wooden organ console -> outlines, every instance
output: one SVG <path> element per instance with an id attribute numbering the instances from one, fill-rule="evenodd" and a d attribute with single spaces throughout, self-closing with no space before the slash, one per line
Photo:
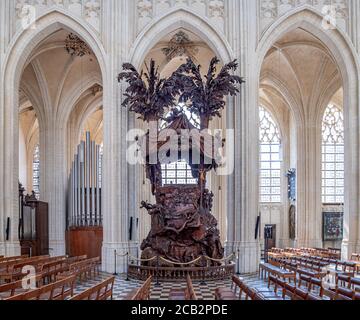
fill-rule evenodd
<path id="1" fill-rule="evenodd" d="M 38 200 L 34 192 L 30 195 L 24 195 L 25 190 L 20 183 L 19 186 L 19 227 L 18 231 L 21 250 L 21 255 L 37 256 L 49 254 L 49 228 L 48 207 L 48 203 L 43 202 Z"/>
<path id="2" fill-rule="evenodd" d="M 71 256 L 76 256 L 87 255 L 89 258 L 101 256 L 101 251 L 103 236 L 101 202 L 101 181 L 102 159 L 101 149 L 99 145 L 96 145 L 95 141 L 91 141 L 89 131 L 86 134 L 86 140 L 80 143 L 73 161 L 69 178 L 68 191 L 67 230 L 66 234 L 67 246 L 67 254 Z"/>

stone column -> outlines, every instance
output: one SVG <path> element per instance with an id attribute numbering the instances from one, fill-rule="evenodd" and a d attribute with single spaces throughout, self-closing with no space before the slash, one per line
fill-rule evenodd
<path id="1" fill-rule="evenodd" d="M 104 27 L 103 25 L 105 47 L 108 51 L 106 75 L 103 80 L 104 84 L 104 160 L 103 199 L 102 203 L 104 234 L 103 246 L 102 250 L 103 270 L 109 272 L 114 272 L 114 249 L 120 255 L 129 252 L 133 255 L 137 255 L 137 242 L 129 242 L 129 218 L 135 206 L 135 178 L 127 163 L 126 151 L 128 146 L 126 136 L 129 126 L 129 112 L 121 106 L 125 84 L 118 84 L 116 78 L 121 69 L 121 64 L 128 60 L 129 36 L 129 28 L 132 24 L 131 19 L 131 12 L 128 1 L 109 0 L 103 3 Z M 117 272 L 126 272 L 126 258 L 117 257 Z"/>
<path id="2" fill-rule="evenodd" d="M 68 172 L 67 174 L 66 147 L 66 125 L 60 124 L 55 118 L 55 114 L 53 114 L 48 124 L 45 125 L 44 130 L 40 130 L 40 199 L 49 204 L 49 241 L 50 255 L 55 256 L 64 255 L 66 251 L 65 244 L 66 214 L 67 209 L 66 204 L 67 180 Z"/>
<path id="3" fill-rule="evenodd" d="M 349 6 L 351 14 L 350 34 L 357 52 L 360 53 L 360 2 L 356 0 L 350 0 L 350 6 Z M 353 213 L 353 218 L 355 221 L 357 226 L 357 230 L 354 230 L 355 235 L 354 236 L 354 242 L 356 242 L 353 248 L 346 249 L 346 253 L 351 255 L 354 252 L 360 253 L 360 218 L 359 209 Z M 347 240 L 344 240 L 343 247 L 347 247 Z M 357 179 L 359 180 L 360 178 L 358 175 Z"/>
<path id="4" fill-rule="evenodd" d="M 241 96 L 229 101 L 228 110 L 229 128 L 234 128 L 235 134 L 235 173 L 228 178 L 228 237 L 226 245 L 228 252 L 240 250 L 239 267 L 241 273 L 257 272 L 260 255 L 259 241 L 255 239 L 255 233 L 256 219 L 258 215 L 258 110 L 257 106 L 258 96 L 258 81 L 256 73 L 252 71 L 256 69 L 255 51 L 256 47 L 256 39 L 253 35 L 257 33 L 257 6 L 255 1 L 247 0 L 243 1 L 229 0 L 229 15 L 228 38 L 233 49 L 235 57 L 239 59 L 241 76 L 245 76 L 246 82 L 241 89 Z"/>
<path id="5" fill-rule="evenodd" d="M 5 68 L 4 61 L 5 55 L 9 47 L 11 32 L 12 19 L 14 19 L 16 15 L 8 15 L 13 4 L 10 0 L 6 0 L 0 2 L 0 20 L 2 24 L 0 31 L 0 70 L 2 71 L 0 85 L 0 180 L 0 253 L 9 256 L 20 254 L 20 247 L 18 239 L 18 215 L 19 211 L 18 200 L 18 148 L 13 146 L 18 146 L 18 138 L 19 132 L 14 129 L 19 127 L 17 124 L 18 120 L 16 112 L 9 112 L 9 110 L 16 110 L 17 106 L 14 106 L 11 100 L 9 92 L 5 92 L 5 76 L 4 72 Z M 10 218 L 10 227 L 9 238 L 7 241 L 5 233 L 7 218 Z"/>
<path id="6" fill-rule="evenodd" d="M 4 165 L 5 151 L 4 128 L 4 113 L 5 111 L 3 101 L 3 91 L 4 91 L 2 83 L 0 83 L 0 255 L 5 255 L 5 236 L 4 232 L 5 228 L 4 202 L 5 198 L 4 181 Z M 5 40 L 4 34 L 5 28 L 1 27 L 0 30 L 0 70 L 3 70 L 3 61 L 6 49 Z M 9 21 L 6 19 L 5 8 L 6 1 L 0 1 L 0 21 L 2 21 L 2 25 Z M 3 76 L 2 72 L 0 76 Z"/>

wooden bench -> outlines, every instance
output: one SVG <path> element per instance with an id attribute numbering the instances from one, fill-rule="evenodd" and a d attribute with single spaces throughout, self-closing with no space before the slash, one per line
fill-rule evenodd
<path id="1" fill-rule="evenodd" d="M 151 275 L 145 282 L 142 286 L 142 287 L 138 289 L 134 295 L 130 300 L 140 301 L 149 300 L 150 300 L 152 278 L 152 277 Z"/>
<path id="2" fill-rule="evenodd" d="M 187 276 L 187 287 L 185 291 L 185 300 L 195 301 L 198 300 L 195 292 L 191 278 L 189 274 Z"/>
<path id="3" fill-rule="evenodd" d="M 323 300 L 321 296 L 312 293 L 309 287 L 305 289 L 298 287 L 294 284 L 289 283 L 282 280 L 273 276 L 270 276 L 271 280 L 271 281 L 275 286 L 275 293 L 277 293 L 278 288 L 282 288 L 282 297 L 284 300 L 287 296 L 291 298 L 291 300 L 305 300 L 318 301 Z"/>
<path id="4" fill-rule="evenodd" d="M 231 288 L 217 288 L 215 291 L 215 300 L 223 301 L 230 300 L 241 300 L 243 295 L 245 295 L 245 300 L 266 300 L 266 297 L 264 296 L 259 292 L 257 290 L 246 285 L 244 281 L 233 275 L 232 280 L 232 284 Z M 237 294 L 237 289 L 239 289 L 239 294 Z"/>
<path id="5" fill-rule="evenodd" d="M 30 257 L 26 256 L 28 255 L 23 255 L 21 256 L 5 257 L 0 257 L 0 265 L 1 263 L 5 263 L 9 262 L 22 260 Z"/>
<path id="6" fill-rule="evenodd" d="M 56 281 L 58 275 L 68 270 L 68 264 L 67 260 L 59 260 L 61 261 L 57 261 L 45 263 L 40 266 L 38 272 L 42 274 L 45 280 L 49 283 Z"/>
<path id="7" fill-rule="evenodd" d="M 115 278 L 116 277 L 111 277 L 106 280 L 95 286 L 71 298 L 70 300 L 79 300 L 77 301 L 84 300 L 112 300 L 113 298 L 113 289 Z"/>
<path id="8" fill-rule="evenodd" d="M 18 281 L 1 285 L 0 286 L 0 300 L 8 298 L 30 291 L 32 289 L 24 289 L 23 286 L 23 281 L 21 280 L 19 281 Z M 43 283 L 43 279 L 42 275 L 37 275 L 35 278 L 36 287 L 41 287 Z"/>
<path id="9" fill-rule="evenodd" d="M 188 273 L 187 278 L 186 289 L 172 289 L 170 292 L 169 296 L 169 300 L 182 300 L 180 301 L 189 300 L 197 300 L 197 298 L 194 290 L 192 281 L 190 276 Z"/>
<path id="10" fill-rule="evenodd" d="M 42 265 L 48 263 L 65 259 L 67 256 L 53 257 L 46 256 L 37 257 L 31 258 L 9 263 L 6 266 L 0 274 L 0 278 L 6 282 L 11 282 L 19 280 L 24 276 L 23 271 L 23 267 L 30 266 L 34 267 L 36 272 L 38 272 Z"/>
<path id="11" fill-rule="evenodd" d="M 100 257 L 89 259 L 88 259 L 73 263 L 69 265 L 68 266 L 68 270 L 62 273 L 59 273 L 57 276 L 58 279 L 66 278 L 67 277 L 74 274 L 78 277 L 79 281 L 87 280 L 92 278 L 92 276 L 94 277 L 99 274 Z"/>
<path id="12" fill-rule="evenodd" d="M 259 270 L 260 278 L 266 278 L 266 276 L 273 275 L 279 278 L 282 278 L 284 281 L 288 279 L 289 281 L 294 280 L 292 281 L 296 282 L 296 274 L 294 271 L 290 271 L 286 269 L 282 269 L 279 263 L 279 265 L 275 265 L 270 263 L 261 263 L 259 266 Z"/>
<path id="13" fill-rule="evenodd" d="M 74 289 L 76 280 L 76 276 L 72 276 L 56 282 L 21 294 L 12 296 L 4 300 L 12 300 L 16 301 L 25 300 L 64 300 L 69 297 L 73 296 Z"/>

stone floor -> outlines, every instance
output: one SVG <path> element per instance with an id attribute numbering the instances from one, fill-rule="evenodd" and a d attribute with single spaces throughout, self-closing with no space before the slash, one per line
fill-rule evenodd
<path id="1" fill-rule="evenodd" d="M 203 285 L 200 283 L 194 283 L 194 289 L 199 300 L 214 300 L 214 293 L 216 288 L 223 287 L 231 287 L 231 280 L 227 281 L 208 282 Z M 141 287 L 143 281 L 126 281 L 126 275 L 121 275 L 116 277 L 114 288 L 114 300 L 122 300 L 130 292 L 134 289 Z M 171 289 L 185 289 L 187 283 L 173 283 L 170 282 L 166 283 L 162 283 L 157 286 L 154 282 L 152 285 L 151 296 L 151 300 L 168 300 Z M 270 300 L 282 300 L 281 297 L 275 294 L 272 288 L 268 289 L 267 284 L 264 280 L 260 279 L 257 274 L 241 276 L 241 277 L 248 285 L 259 290 Z M 112 275 L 102 273 L 98 278 L 78 285 L 76 289 L 76 293 L 81 292 Z"/>

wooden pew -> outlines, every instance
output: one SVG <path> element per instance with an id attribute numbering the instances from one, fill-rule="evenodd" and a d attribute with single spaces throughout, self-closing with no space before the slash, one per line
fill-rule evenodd
<path id="1" fill-rule="evenodd" d="M 271 263 L 261 263 L 259 266 L 260 279 L 268 276 L 273 275 L 279 278 L 282 278 L 284 281 L 288 279 L 289 281 L 293 280 L 295 283 L 296 279 L 296 274 L 294 271 L 290 271 L 286 269 L 282 269 L 279 264 L 275 265 Z"/>
<path id="2" fill-rule="evenodd" d="M 195 292 L 191 278 L 189 274 L 187 276 L 187 287 L 185 291 L 185 300 L 195 301 L 198 300 Z"/>
<path id="3" fill-rule="evenodd" d="M 259 292 L 255 289 L 250 287 L 244 283 L 245 282 L 235 276 L 233 276 L 232 280 L 232 284 L 231 288 L 217 288 L 215 291 L 215 300 L 223 301 L 230 300 L 241 300 L 241 299 L 244 293 L 245 296 L 245 300 L 266 300 L 266 298 Z M 239 289 L 239 293 L 237 296 L 237 289 Z"/>
<path id="4" fill-rule="evenodd" d="M 71 298 L 70 300 L 108 300 L 112 300 L 113 298 L 113 289 L 115 278 L 116 277 L 111 277 L 97 285 Z"/>
<path id="5" fill-rule="evenodd" d="M 10 301 L 33 300 L 64 300 L 69 297 L 73 296 L 74 289 L 76 280 L 76 276 L 72 276 L 67 278 L 45 286 L 17 295 L 12 296 L 4 300 Z"/>
<path id="6" fill-rule="evenodd" d="M 172 289 L 170 292 L 169 296 L 169 300 L 183 300 L 181 301 L 188 300 L 197 300 L 197 298 L 194 290 L 192 281 L 190 276 L 188 273 L 187 277 L 186 288 L 184 289 Z"/>
<path id="7" fill-rule="evenodd" d="M 130 299 L 132 300 L 139 301 L 150 300 L 151 286 L 152 281 L 152 277 L 150 276 L 143 285 L 140 289 L 138 289 L 134 296 Z"/>
<path id="8" fill-rule="evenodd" d="M 22 256 L 5 257 L 0 257 L 0 264 L 3 263 L 11 262 L 14 261 L 18 261 L 23 259 L 30 258 L 26 255 L 22 255 Z"/>
<path id="9" fill-rule="evenodd" d="M 0 285 L 0 300 L 8 298 L 30 291 L 32 289 L 24 289 L 23 286 L 23 282 L 24 281 L 20 280 L 15 282 Z M 42 275 L 38 275 L 35 277 L 36 287 L 41 287 L 43 282 L 43 278 Z"/>
<path id="10" fill-rule="evenodd" d="M 73 263 L 69 265 L 67 270 L 65 272 L 58 274 L 57 278 L 60 279 L 65 278 L 71 275 L 76 274 L 79 280 L 81 281 L 85 280 L 90 279 L 96 275 L 97 274 L 98 275 L 99 273 L 100 257 L 89 259 L 88 259 Z"/>
<path id="11" fill-rule="evenodd" d="M 48 257 L 50 256 L 41 256 L 37 257 L 29 258 L 19 260 L 14 262 L 14 261 L 8 263 L 0 264 L 0 280 L 2 280 L 6 282 L 10 282 L 15 281 L 20 279 L 24 276 L 22 272 L 23 268 L 26 266 L 32 266 L 37 267 L 42 263 L 44 263 L 56 260 L 59 257 L 53 258 Z"/>
<path id="12" fill-rule="evenodd" d="M 65 272 L 68 268 L 68 264 L 67 260 L 61 260 L 52 262 L 45 263 L 43 264 L 39 267 L 38 272 L 43 275 L 45 281 L 46 280 L 48 284 L 49 283 L 56 281 L 58 274 Z"/>

